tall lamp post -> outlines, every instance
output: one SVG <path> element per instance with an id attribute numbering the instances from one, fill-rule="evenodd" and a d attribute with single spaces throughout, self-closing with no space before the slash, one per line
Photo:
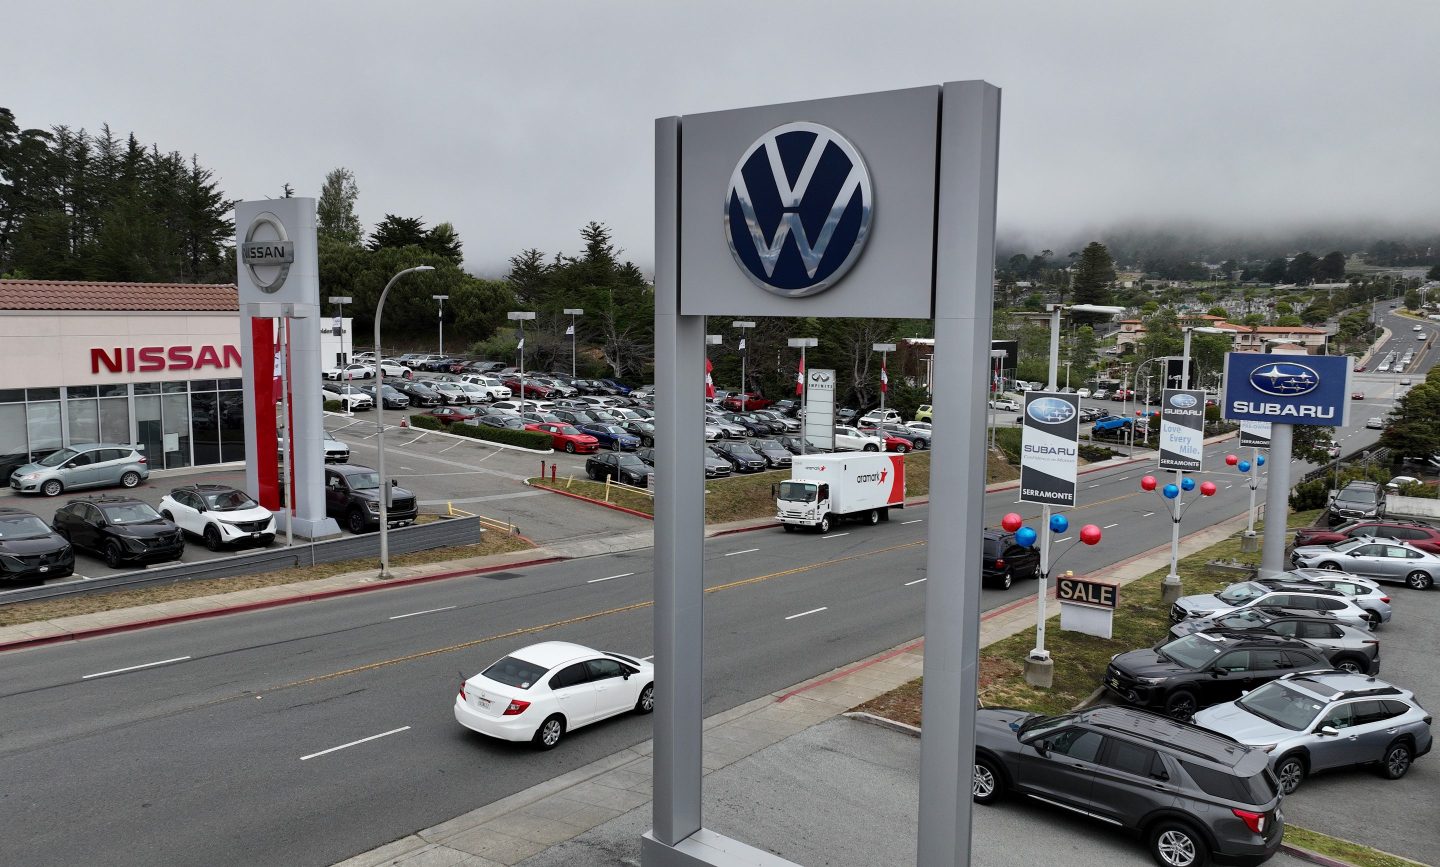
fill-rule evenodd
<path id="1" fill-rule="evenodd" d="M 443 330 L 443 310 L 444 302 L 450 297 L 446 294 L 436 294 L 431 297 L 438 302 L 438 354 L 444 357 Z"/>
<path id="2" fill-rule="evenodd" d="M 884 440 L 883 430 L 885 405 L 888 389 L 888 382 L 887 359 L 888 353 L 896 350 L 896 343 L 874 343 L 871 350 L 881 353 L 880 400 L 879 410 L 880 414 L 880 420 L 876 427 L 881 427 L 882 433 L 881 439 Z"/>
<path id="3" fill-rule="evenodd" d="M 1053 681 L 1053 660 L 1044 645 L 1048 598 L 1048 576 L 1050 567 L 1051 521 L 1051 506 L 1046 504 L 1042 506 L 1039 581 L 1037 603 L 1036 645 L 1030 652 L 1024 665 L 1027 683 L 1048 688 Z M 1124 307 L 1082 304 L 1072 305 L 1053 304 L 1046 307 L 1051 316 L 1051 333 L 1047 391 L 1057 392 L 1058 381 L 1061 320 L 1065 311 L 1102 314 L 1114 316 L 1124 312 Z"/>
<path id="4" fill-rule="evenodd" d="M 524 322 L 536 319 L 536 313 L 532 311 L 511 311 L 506 314 L 509 320 L 518 322 L 519 336 L 517 348 L 519 355 L 520 403 L 521 411 L 523 416 L 526 398 L 525 389 L 524 346 L 525 342 L 524 335 Z"/>
<path id="5" fill-rule="evenodd" d="M 434 267 L 421 265 L 397 272 L 387 283 L 378 299 L 374 321 L 374 344 L 376 353 L 375 394 L 377 465 L 377 472 L 380 489 L 378 498 L 379 512 L 380 569 L 378 578 L 385 579 L 392 577 L 389 571 L 388 532 L 388 509 L 391 498 L 391 488 L 386 479 L 384 440 L 384 371 L 381 362 L 381 327 L 384 304 L 389 291 L 402 276 L 414 272 L 433 271 Z"/>
<path id="6" fill-rule="evenodd" d="M 336 312 L 332 324 L 332 335 L 341 338 L 341 346 L 340 357 L 336 359 L 338 369 L 343 369 L 349 362 L 353 352 L 353 337 L 345 332 L 343 326 L 343 306 L 353 302 L 352 296 L 328 296 L 328 301 L 336 306 Z M 346 416 L 354 416 L 348 396 L 344 403 Z M 377 352 L 376 365 L 380 360 Z"/>
<path id="7" fill-rule="evenodd" d="M 740 412 L 746 412 L 748 401 L 748 383 L 746 372 L 748 357 L 748 348 L 745 334 L 746 330 L 755 328 L 756 324 L 754 321 L 732 321 L 732 327 L 741 331 L 739 346 L 742 356 L 742 375 L 740 383 Z"/>
<path id="8" fill-rule="evenodd" d="M 807 446 L 809 442 L 808 435 L 808 403 L 809 393 L 808 388 L 804 388 L 803 376 L 808 369 L 806 365 L 806 349 L 816 347 L 819 341 L 815 338 L 788 338 L 787 345 L 792 348 L 799 348 L 801 352 L 800 373 L 797 379 L 797 388 L 801 389 L 802 440 Z"/>
<path id="9" fill-rule="evenodd" d="M 992 368 L 991 376 L 992 382 L 991 392 L 996 397 L 989 402 L 990 414 L 990 449 L 994 450 L 996 446 L 996 430 L 998 426 L 998 409 L 995 403 L 1003 393 L 1003 389 L 998 385 L 992 385 L 1004 379 L 999 371 L 1002 370 L 1003 360 L 1007 355 L 1006 350 L 991 350 Z"/>
<path id="10" fill-rule="evenodd" d="M 572 378 L 576 377 L 577 365 L 576 340 L 577 338 L 576 317 L 583 315 L 584 311 L 582 308 L 564 308 L 563 313 L 571 317 L 571 323 L 569 329 L 572 345 Z"/>

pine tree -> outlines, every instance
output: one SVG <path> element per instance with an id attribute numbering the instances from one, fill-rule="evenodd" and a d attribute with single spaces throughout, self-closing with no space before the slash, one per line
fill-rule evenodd
<path id="1" fill-rule="evenodd" d="M 1112 303 L 1113 287 L 1116 277 L 1116 272 L 1112 258 L 1107 248 L 1099 242 L 1091 242 L 1081 252 L 1077 268 L 1072 299 L 1074 303 L 1105 305 Z"/>
<path id="2" fill-rule="evenodd" d="M 385 248 L 402 248 L 408 246 L 424 246 L 427 234 L 423 219 L 419 218 L 401 217 L 391 214 L 386 214 L 385 218 L 376 226 L 367 245 L 372 252 Z"/>

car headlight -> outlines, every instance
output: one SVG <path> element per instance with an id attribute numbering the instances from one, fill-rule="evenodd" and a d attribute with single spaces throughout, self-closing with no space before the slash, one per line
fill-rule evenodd
<path id="1" fill-rule="evenodd" d="M 119 538 L 123 546 L 133 551 L 140 552 L 145 550 L 145 546 L 143 541 L 137 538 L 125 536 Z"/>
<path id="2" fill-rule="evenodd" d="M 371 512 L 378 513 L 379 509 L 379 505 L 378 501 L 367 501 L 366 503 L 367 509 Z"/>
<path id="3" fill-rule="evenodd" d="M 1191 610 L 1186 612 L 1187 616 L 1195 618 L 1207 617 L 1213 614 L 1215 612 L 1208 610 Z"/>
<path id="4" fill-rule="evenodd" d="M 33 472 L 25 475 L 21 477 L 21 481 L 34 481 L 39 479 L 41 474 L 38 472 Z"/>
<path id="5" fill-rule="evenodd" d="M 10 569 L 19 570 L 24 569 L 24 564 L 18 557 L 4 554 L 0 554 L 0 565 Z"/>
<path id="6" fill-rule="evenodd" d="M 1141 685 L 1148 686 L 1155 686 L 1165 682 L 1166 678 L 1160 677 L 1150 678 L 1152 677 L 1137 677 L 1136 682 Z"/>
<path id="7" fill-rule="evenodd" d="M 1275 750 L 1278 745 L 1277 743 L 1270 743 L 1268 744 L 1251 744 L 1252 748 L 1259 749 L 1267 753 L 1270 753 Z"/>

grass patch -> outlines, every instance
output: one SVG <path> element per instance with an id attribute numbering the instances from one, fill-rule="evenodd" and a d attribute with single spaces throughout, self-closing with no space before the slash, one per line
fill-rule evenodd
<path id="1" fill-rule="evenodd" d="M 1388 854 L 1372 848 L 1314 831 L 1287 824 L 1284 831 L 1284 838 L 1288 843 L 1335 858 L 1360 867 L 1415 867 L 1419 862 Z"/>
<path id="2" fill-rule="evenodd" d="M 201 597 L 238 591 L 321 579 L 376 566 L 379 560 L 365 558 L 306 566 L 271 572 L 225 578 L 200 580 L 50 600 L 10 604 L 0 608 L 0 626 L 20 624 L 163 602 Z M 506 553 L 535 547 L 532 543 L 520 537 L 488 530 L 477 544 L 436 549 L 392 556 L 391 567 L 421 565 L 473 557 Z"/>

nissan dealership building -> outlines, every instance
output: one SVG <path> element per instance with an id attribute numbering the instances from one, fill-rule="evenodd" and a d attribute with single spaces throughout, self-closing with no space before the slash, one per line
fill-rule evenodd
<path id="1" fill-rule="evenodd" d="M 66 282 L 62 281 L 0 280 L 0 475 L 4 479 L 18 466 L 71 444 L 99 442 L 135 444 L 142 449 L 152 470 L 245 461 L 245 431 L 237 291 L 234 285 Z"/>

